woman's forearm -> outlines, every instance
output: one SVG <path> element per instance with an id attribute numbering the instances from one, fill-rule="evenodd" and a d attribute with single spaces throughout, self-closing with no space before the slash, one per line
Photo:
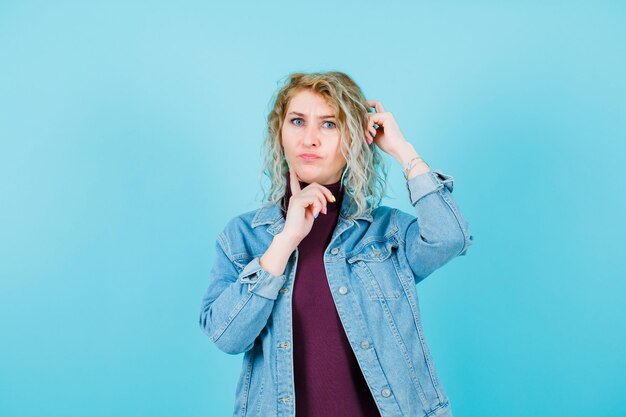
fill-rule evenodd
<path id="1" fill-rule="evenodd" d="M 401 164 L 403 171 L 409 161 L 414 158 L 420 156 L 416 151 L 413 146 L 410 142 L 406 142 L 405 148 L 396 155 L 391 155 Z M 407 179 L 410 179 L 416 176 L 430 171 L 430 167 L 420 158 L 413 166 L 407 175 Z"/>
<path id="2" fill-rule="evenodd" d="M 260 260 L 260 264 L 263 269 L 272 274 L 278 276 L 282 275 L 284 272 L 289 259 L 291 255 L 298 245 L 281 232 L 275 235 L 272 242 Z"/>

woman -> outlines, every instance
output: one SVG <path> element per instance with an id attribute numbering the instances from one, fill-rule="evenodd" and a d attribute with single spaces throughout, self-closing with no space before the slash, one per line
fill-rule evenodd
<path id="1" fill-rule="evenodd" d="M 402 133 L 391 112 L 386 112 L 380 102 L 367 100 L 352 79 L 342 72 L 293 73 L 279 90 L 268 118 L 264 171 L 272 183 L 264 206 L 231 219 L 217 238 L 215 263 L 201 305 L 200 328 L 222 350 L 231 354 L 245 353 L 236 393 L 234 416 L 343 416 L 452 416 L 450 404 L 437 375 L 424 337 L 415 285 L 454 257 L 465 254 L 473 239 L 469 232 L 468 224 L 451 196 L 454 178 L 429 168 Z M 384 191 L 385 168 L 379 149 L 394 157 L 404 169 L 408 193 L 415 216 L 380 204 Z"/>

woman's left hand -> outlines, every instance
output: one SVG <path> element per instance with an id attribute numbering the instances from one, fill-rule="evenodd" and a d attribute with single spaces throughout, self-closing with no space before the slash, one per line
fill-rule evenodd
<path id="1" fill-rule="evenodd" d="M 375 108 L 376 113 L 368 113 L 368 122 L 366 135 L 365 139 L 369 145 L 373 142 L 383 151 L 397 158 L 410 143 L 406 139 L 402 133 L 394 117 L 391 112 L 385 112 L 383 107 L 380 101 L 370 100 L 366 100 L 367 105 Z M 374 124 L 379 125 L 378 129 L 374 128 Z M 375 135 L 372 139 L 372 134 Z"/>

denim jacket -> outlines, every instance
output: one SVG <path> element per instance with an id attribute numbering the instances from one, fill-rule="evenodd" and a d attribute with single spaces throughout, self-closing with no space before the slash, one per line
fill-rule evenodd
<path id="1" fill-rule="evenodd" d="M 436 373 L 422 327 L 416 285 L 437 269 L 458 255 L 465 255 L 473 240 L 468 224 L 452 197 L 453 177 L 433 170 L 406 180 L 406 184 L 415 216 L 387 206 L 378 206 L 371 214 L 365 214 L 351 220 L 346 217 L 357 206 L 348 191 L 344 194 L 337 223 L 323 258 L 329 287 L 345 332 L 382 417 L 401 417 L 452 416 L 449 400 Z M 243 363 L 236 389 L 234 417 L 295 417 L 291 291 L 293 287 L 298 257 L 298 249 L 291 254 L 283 274 L 276 276 L 264 270 L 258 261 L 285 224 L 280 202 L 232 218 L 217 237 L 215 259 L 201 304 L 199 322 L 201 329 L 219 349 L 229 354 L 244 353 Z"/>

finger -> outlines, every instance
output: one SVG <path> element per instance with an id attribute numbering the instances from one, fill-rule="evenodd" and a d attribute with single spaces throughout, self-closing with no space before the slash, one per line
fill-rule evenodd
<path id="1" fill-rule="evenodd" d="M 320 200 L 323 204 L 325 209 L 327 208 L 327 202 L 335 202 L 336 198 L 328 188 L 318 183 L 312 183 L 314 190 L 318 191 Z"/>
<path id="2" fill-rule="evenodd" d="M 322 205 L 319 199 L 315 199 L 315 201 L 313 204 L 313 213 L 315 218 L 317 218 L 319 214 L 322 210 Z"/>
<path id="3" fill-rule="evenodd" d="M 381 113 L 385 111 L 380 101 L 370 100 L 366 100 L 366 102 L 370 107 L 374 107 L 376 111 L 376 112 Z"/>
<path id="4" fill-rule="evenodd" d="M 366 100 L 366 104 L 371 108 L 372 107 L 375 109 L 376 113 L 367 113 L 367 132 L 365 138 L 366 142 L 370 145 L 372 144 L 376 135 L 376 130 L 379 126 L 383 124 L 382 120 L 380 118 L 380 113 L 384 113 L 384 108 L 380 101 L 370 100 Z"/>
<path id="5" fill-rule="evenodd" d="M 384 123 L 387 118 L 388 113 L 384 112 L 380 112 L 380 113 L 376 112 L 378 113 L 370 113 L 367 115 L 368 125 L 372 125 L 375 129 L 377 127 L 373 125 L 384 125 Z"/>
<path id="6" fill-rule="evenodd" d="M 372 143 L 375 135 L 376 134 L 372 132 L 369 120 L 365 128 L 365 134 L 364 139 L 365 141 L 368 145 Z"/>
<path id="7" fill-rule="evenodd" d="M 370 119 L 369 123 L 368 124 L 368 132 L 370 136 L 370 139 L 373 140 L 376 136 L 377 132 L 375 126 L 374 126 L 375 124 L 373 119 Z"/>
<path id="8" fill-rule="evenodd" d="M 366 130 L 366 140 L 368 143 L 372 143 L 377 134 L 377 127 L 384 125 L 384 114 L 376 113 L 372 113 L 368 115 Z"/>
<path id="9" fill-rule="evenodd" d="M 317 196 L 317 200 L 319 204 L 319 212 L 321 212 L 325 214 L 327 214 L 327 203 L 326 196 L 320 190 L 316 190 L 318 191 L 316 195 Z"/>
<path id="10" fill-rule="evenodd" d="M 290 207 L 293 203 L 294 206 L 302 207 L 304 212 L 305 218 L 309 219 L 310 217 L 315 215 L 315 208 L 316 200 L 310 196 L 301 193 L 296 196 L 292 196 L 290 202 Z"/>
<path id="11" fill-rule="evenodd" d="M 299 182 L 299 178 L 294 170 L 290 167 L 289 170 L 290 182 L 290 186 L 292 195 L 297 193 L 301 191 L 301 188 Z"/>
<path id="12" fill-rule="evenodd" d="M 303 203 L 305 211 L 309 213 L 316 218 L 318 214 L 321 210 L 322 205 L 317 195 L 313 193 L 307 194 L 304 198 L 305 203 Z"/>
<path id="13" fill-rule="evenodd" d="M 312 206 L 311 211 L 315 216 L 321 212 L 327 213 L 326 205 L 327 205 L 326 197 L 322 191 L 317 187 L 323 187 L 316 183 L 311 183 L 303 192 L 304 197 L 305 195 L 305 200 Z"/>

